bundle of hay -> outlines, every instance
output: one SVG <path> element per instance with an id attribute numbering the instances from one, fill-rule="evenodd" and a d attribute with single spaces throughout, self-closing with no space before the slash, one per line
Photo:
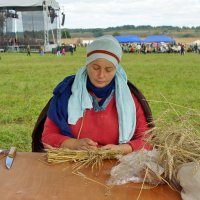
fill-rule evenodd
<path id="1" fill-rule="evenodd" d="M 47 149 L 47 162 L 52 164 L 56 164 L 66 162 L 73 162 L 75 163 L 73 167 L 73 168 L 77 170 L 82 168 L 83 167 L 92 167 L 92 169 L 95 167 L 100 169 L 103 160 L 108 159 L 115 159 L 122 153 L 118 151 L 108 150 L 100 150 L 102 149 L 82 151 L 76 150 L 72 150 L 65 148 L 60 148 L 58 149 Z"/>
<path id="2" fill-rule="evenodd" d="M 178 186 L 177 173 L 181 165 L 186 163 L 193 162 L 200 163 L 200 134 L 197 126 L 197 130 L 191 122 L 191 114 L 187 113 L 182 116 L 178 115 L 178 119 L 167 123 L 166 120 L 162 120 L 158 123 L 161 126 L 155 128 L 152 132 L 148 141 L 150 143 L 158 150 L 159 154 L 157 160 L 157 164 L 164 168 L 164 173 L 163 178 L 170 183 L 172 183 L 172 186 L 176 187 Z M 200 116 L 199 114 L 195 114 L 193 113 L 192 117 L 193 119 L 197 118 L 197 122 L 199 122 Z M 197 125 L 198 125 L 194 120 L 193 123 Z"/>

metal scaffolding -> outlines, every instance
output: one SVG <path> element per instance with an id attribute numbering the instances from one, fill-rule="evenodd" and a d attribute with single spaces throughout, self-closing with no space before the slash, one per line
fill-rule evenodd
<path id="1" fill-rule="evenodd" d="M 14 3 L 10 3 L 5 0 L 0 0 L 0 49 L 5 49 L 5 51 L 23 51 L 27 45 L 30 45 L 32 50 L 38 50 L 42 45 L 45 51 L 50 51 L 58 45 L 60 45 L 61 36 L 60 31 L 60 8 L 58 4 L 55 0 L 19 0 Z"/>

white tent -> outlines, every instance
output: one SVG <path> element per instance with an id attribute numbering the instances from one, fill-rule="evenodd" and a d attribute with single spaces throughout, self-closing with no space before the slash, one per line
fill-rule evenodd
<path id="1" fill-rule="evenodd" d="M 200 40 L 196 40 L 191 43 L 191 44 L 195 44 L 200 45 Z"/>

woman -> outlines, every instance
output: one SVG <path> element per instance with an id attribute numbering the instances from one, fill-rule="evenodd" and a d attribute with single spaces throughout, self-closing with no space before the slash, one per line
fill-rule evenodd
<path id="1" fill-rule="evenodd" d="M 150 149 L 149 145 L 145 143 L 144 138 L 146 137 L 144 132 L 149 128 L 141 105 L 135 96 L 131 92 L 127 84 L 127 79 L 126 74 L 119 64 L 122 56 L 122 50 L 117 40 L 111 36 L 102 36 L 93 41 L 87 48 L 87 57 L 86 66 L 81 68 L 76 75 L 65 78 L 54 90 L 54 96 L 49 107 L 42 137 L 43 145 L 80 150 L 101 148 L 104 149 L 121 150 L 124 154 L 143 148 Z"/>

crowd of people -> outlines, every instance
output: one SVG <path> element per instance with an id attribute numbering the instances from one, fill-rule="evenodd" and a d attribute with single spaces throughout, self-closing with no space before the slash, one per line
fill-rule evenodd
<path id="1" fill-rule="evenodd" d="M 122 43 L 121 46 L 124 53 L 145 53 L 143 54 L 150 53 L 179 53 L 182 55 L 186 54 L 184 53 L 187 52 L 191 52 L 200 53 L 200 44 L 198 47 L 198 44 L 190 45 L 189 46 L 185 44 L 181 43 L 167 43 L 162 42 L 158 43 Z"/>
<path id="2" fill-rule="evenodd" d="M 67 53 L 65 52 L 70 52 L 71 55 L 73 55 L 73 54 L 76 50 L 76 44 L 72 44 L 68 45 L 64 45 L 60 46 L 58 45 L 56 49 L 56 52 L 57 56 L 64 55 Z"/>

